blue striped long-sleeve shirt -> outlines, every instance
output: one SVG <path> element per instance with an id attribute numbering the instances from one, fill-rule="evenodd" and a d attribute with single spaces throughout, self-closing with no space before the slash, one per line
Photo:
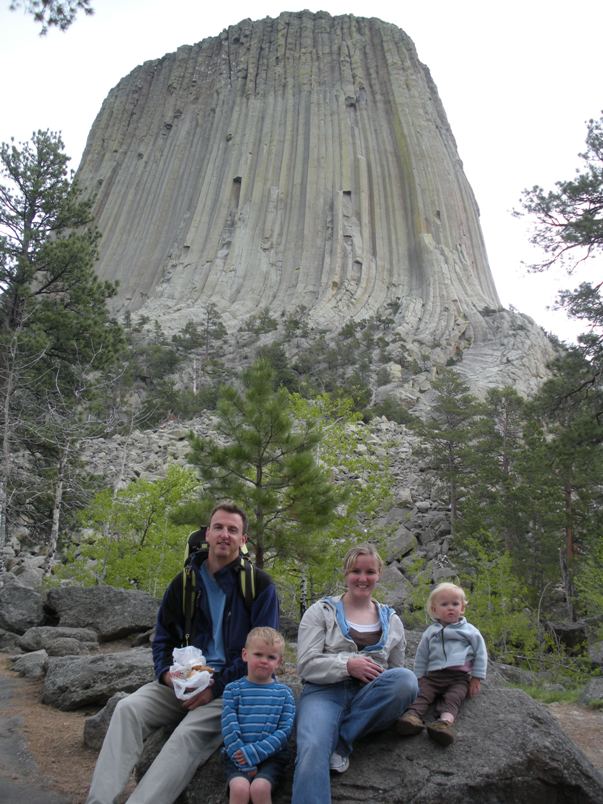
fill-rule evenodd
<path id="1" fill-rule="evenodd" d="M 276 681 L 268 684 L 258 684 L 251 682 L 246 678 L 242 678 L 228 684 L 224 689 L 223 698 L 222 727 L 225 749 L 231 761 L 237 751 L 241 750 L 246 759 L 246 766 L 239 766 L 242 771 L 254 770 L 259 763 L 286 747 L 293 725 L 295 714 L 295 703 L 293 695 L 289 687 Z"/>

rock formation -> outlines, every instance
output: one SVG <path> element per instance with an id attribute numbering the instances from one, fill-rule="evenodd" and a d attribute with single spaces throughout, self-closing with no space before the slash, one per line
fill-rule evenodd
<path id="1" fill-rule="evenodd" d="M 104 279 L 119 280 L 119 305 L 159 321 L 169 333 L 200 317 L 202 306 L 215 302 L 231 329 L 259 308 L 268 306 L 274 314 L 304 304 L 314 322 L 333 328 L 350 319 L 372 316 L 386 303 L 400 299 L 395 325 L 406 342 L 442 352 L 442 362 L 474 348 L 474 373 L 485 385 L 498 382 L 501 368 L 515 366 L 517 377 L 503 376 L 503 382 L 521 381 L 523 388 L 540 375 L 549 353 L 544 337 L 529 319 L 502 311 L 489 268 L 474 197 L 465 176 L 448 121 L 428 69 L 419 61 L 413 43 L 401 29 L 378 20 L 303 11 L 255 22 L 245 20 L 216 36 L 139 66 L 110 92 L 91 130 L 78 177 L 83 188 L 97 193 L 96 217 L 103 236 L 98 271 Z"/>
<path id="2" fill-rule="evenodd" d="M 507 804 L 550 804 L 595 804 L 603 799 L 603 777 L 563 732 L 548 711 L 521 691 L 507 688 L 505 678 L 509 671 L 526 674 L 525 683 L 534 683 L 535 677 L 527 672 L 491 663 L 482 694 L 466 702 L 458 722 L 458 741 L 446 750 L 432 743 L 423 735 L 403 741 L 390 730 L 357 743 L 349 772 L 332 780 L 333 801 L 381 804 L 400 802 Z M 58 599 L 53 589 L 45 595 L 44 608 L 47 618 L 60 622 L 57 626 L 42 625 L 42 620 L 19 637 L 17 625 L 30 618 L 30 608 L 25 598 L 14 601 L 15 640 L 12 668 L 25 677 L 43 679 L 42 702 L 65 711 L 106 705 L 85 723 L 85 744 L 99 750 L 112 712 L 120 697 L 154 677 L 149 647 L 136 647 L 138 636 L 125 650 L 123 640 L 109 653 L 99 650 L 99 642 L 116 639 L 117 635 L 140 633 L 149 618 L 150 602 L 138 592 L 99 587 L 84 589 L 74 588 L 62 588 Z M 224 798 L 224 776 L 219 751 L 199 770 L 181 798 L 187 804 L 222 802 Z M 142 774 L 169 734 L 165 728 L 149 735 L 137 774 Z M 78 606 L 87 612 L 98 612 L 90 630 L 64 625 Z M 290 802 L 292 763 L 274 799 L 275 804 Z M 291 663 L 286 663 L 282 680 L 299 693 L 300 682 Z M 407 654 L 410 666 L 420 637 L 420 631 L 407 631 Z M 111 637 L 99 627 L 109 613 L 115 618 Z M 66 641 L 87 647 L 62 656 Z M 120 595 L 122 625 L 117 624 L 116 594 Z M 599 700 L 601 689 L 593 686 L 588 700 Z M 0 640 L 0 650 L 8 650 Z M 148 646 L 148 632 L 143 643 Z"/>

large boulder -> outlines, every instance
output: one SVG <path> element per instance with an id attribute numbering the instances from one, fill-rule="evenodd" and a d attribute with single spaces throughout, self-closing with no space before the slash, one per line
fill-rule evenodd
<path id="1" fill-rule="evenodd" d="M 66 711 L 95 705 L 103 705 L 118 691 L 131 692 L 154 678 L 151 650 L 147 649 L 137 649 L 86 657 L 57 657 L 49 659 L 43 689 L 42 702 Z"/>
<path id="2" fill-rule="evenodd" d="M 600 804 L 603 799 L 603 777 L 561 730 L 549 711 L 519 690 L 484 688 L 481 695 L 466 702 L 457 724 L 458 740 L 446 749 L 431 742 L 425 734 L 412 738 L 399 738 L 391 730 L 358 742 L 352 757 L 349 772 L 331 777 L 333 802 L 362 802 L 368 804 L 549 804 Z M 224 778 L 218 751 L 206 765 L 198 770 L 182 797 L 183 804 L 221 804 L 224 800 Z M 167 730 L 162 730 L 149 741 L 139 771 L 144 771 L 167 737 Z M 289 804 L 293 766 L 292 762 L 285 779 L 273 798 L 274 804 Z"/>
<path id="3" fill-rule="evenodd" d="M 50 590 L 47 595 L 46 606 L 50 616 L 56 620 L 58 625 L 76 628 L 83 627 L 95 629 L 101 641 L 109 641 L 152 628 L 155 623 L 159 603 L 150 595 L 144 592 L 123 590 L 107 586 L 84 588 L 74 586 Z"/>
<path id="4" fill-rule="evenodd" d="M 129 694 L 124 692 L 117 692 L 109 699 L 104 707 L 93 716 L 86 718 L 84 725 L 83 742 L 87 747 L 98 751 L 101 747 L 113 713 L 118 702 Z"/>
<path id="5" fill-rule="evenodd" d="M 19 639 L 18 643 L 23 651 L 37 651 L 44 648 L 52 656 L 60 656 L 87 653 L 98 648 L 98 636 L 94 630 L 85 628 L 78 628 L 43 626 L 39 626 L 27 630 Z"/>
<path id="6" fill-rule="evenodd" d="M 40 678 L 44 675 L 47 665 L 48 655 L 45 649 L 31 652 L 13 658 L 12 667 L 14 671 L 27 678 Z"/>
<path id="7" fill-rule="evenodd" d="M 4 583 L 0 589 L 0 628 L 10 632 L 21 634 L 31 627 L 39 625 L 44 621 L 44 614 L 42 596 L 35 590 L 22 584 L 10 574 L 5 577 Z"/>

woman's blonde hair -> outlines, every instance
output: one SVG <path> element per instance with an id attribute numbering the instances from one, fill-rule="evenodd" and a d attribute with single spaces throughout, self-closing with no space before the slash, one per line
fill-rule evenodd
<path id="1" fill-rule="evenodd" d="M 375 558 L 378 566 L 378 571 L 380 575 L 383 569 L 384 563 L 378 552 L 372 544 L 367 543 L 351 548 L 346 554 L 343 564 L 343 569 L 344 575 L 347 575 L 352 569 L 358 557 L 363 555 L 370 556 Z"/>
<path id="2" fill-rule="evenodd" d="M 426 610 L 428 615 L 431 619 L 435 619 L 433 609 L 436 597 L 441 593 L 446 592 L 450 593 L 455 592 L 460 596 L 464 606 L 466 606 L 468 602 L 464 591 L 460 586 L 450 582 L 444 582 L 437 585 L 431 592 L 426 603 Z"/>

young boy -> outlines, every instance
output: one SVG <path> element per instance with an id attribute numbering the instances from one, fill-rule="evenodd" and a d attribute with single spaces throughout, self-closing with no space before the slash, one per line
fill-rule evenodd
<path id="1" fill-rule="evenodd" d="M 282 661 L 284 649 L 284 640 L 280 633 L 268 626 L 250 630 L 242 655 L 248 669 L 247 676 L 228 684 L 224 689 L 222 723 L 227 780 L 230 804 L 271 804 L 271 793 L 289 759 L 288 740 L 292 730 L 295 713 L 295 702 L 291 690 L 274 679 L 274 673 Z"/>
<path id="2" fill-rule="evenodd" d="M 447 746 L 455 740 L 455 734 L 452 725 L 466 696 L 474 696 L 480 692 L 480 680 L 485 679 L 487 667 L 487 653 L 485 643 L 478 629 L 468 623 L 463 615 L 467 602 L 463 588 L 451 583 L 440 583 L 429 596 L 426 607 L 428 614 L 435 622 L 425 630 L 417 649 L 414 669 L 419 681 L 419 696 L 399 719 L 396 725 L 398 734 L 408 736 L 420 733 L 424 727 L 423 717 L 436 698 L 436 710 L 440 717 L 426 727 L 430 738 L 441 745 Z"/>

